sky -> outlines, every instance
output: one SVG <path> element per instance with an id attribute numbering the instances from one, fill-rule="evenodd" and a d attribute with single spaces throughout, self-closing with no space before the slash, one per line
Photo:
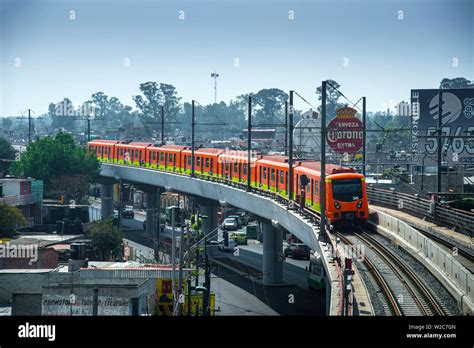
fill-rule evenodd
<path id="1" fill-rule="evenodd" d="M 367 96 L 367 109 L 371 111 L 385 110 L 401 100 L 409 100 L 410 89 L 437 88 L 442 78 L 463 76 L 474 81 L 474 1 L 466 0 L 188 0 L 0 0 L 0 116 L 21 116 L 29 107 L 37 115 L 46 113 L 49 103 L 58 102 L 67 96 L 77 106 L 98 91 L 117 97 L 125 104 L 136 108 L 132 96 L 139 94 L 139 84 L 148 81 L 174 84 L 182 102 L 194 99 L 203 105 L 214 102 L 214 79 L 209 75 L 215 71 L 219 74 L 217 81 L 217 99 L 227 102 L 239 95 L 267 88 L 279 88 L 285 91 L 295 90 L 314 106 L 319 104 L 315 91 L 324 79 L 335 79 L 341 86 L 341 91 L 354 102 L 363 96 Z M 296 107 L 304 110 L 310 107 L 300 99 L 295 98 Z"/>

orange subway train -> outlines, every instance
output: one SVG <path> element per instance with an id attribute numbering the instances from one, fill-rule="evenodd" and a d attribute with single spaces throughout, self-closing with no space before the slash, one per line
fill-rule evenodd
<path id="1" fill-rule="evenodd" d="M 93 140 L 88 143 L 88 149 L 90 153 L 94 153 L 100 161 L 125 165 L 144 167 L 149 169 L 176 172 L 190 176 L 192 165 L 192 152 L 190 146 L 174 145 L 157 145 L 149 143 L 102 140 Z M 331 164 L 327 164 L 325 184 L 326 190 L 326 216 L 332 223 L 347 221 L 368 220 L 368 202 L 364 175 L 357 173 L 354 169 Z M 214 177 L 231 182 L 247 184 L 248 176 L 248 159 L 247 152 L 215 148 L 199 148 L 194 150 L 194 171 L 196 176 Z M 251 185 L 261 190 L 271 191 L 288 199 L 289 175 L 289 162 L 288 157 L 279 155 L 260 155 L 251 156 L 251 171 L 250 175 Z M 304 204 L 307 208 L 317 212 L 321 211 L 320 193 L 321 183 L 320 162 L 310 161 L 294 160 L 293 167 L 293 200 L 300 204 Z"/>

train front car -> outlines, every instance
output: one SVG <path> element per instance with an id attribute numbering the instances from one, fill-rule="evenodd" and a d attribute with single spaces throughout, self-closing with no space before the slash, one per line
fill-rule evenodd
<path id="1" fill-rule="evenodd" d="M 368 205 L 366 188 L 364 175 L 353 172 L 334 173 L 326 176 L 326 186 L 327 208 L 326 216 L 333 222 L 352 222 L 356 220 L 367 220 L 368 216 Z"/>

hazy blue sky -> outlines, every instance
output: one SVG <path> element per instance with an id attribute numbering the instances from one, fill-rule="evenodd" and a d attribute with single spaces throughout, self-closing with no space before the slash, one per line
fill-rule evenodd
<path id="1" fill-rule="evenodd" d="M 474 0 L 319 0 L 293 1 L 197 0 L 189 1 L 167 0 L 0 0 L 0 47 L 1 65 L 0 116 L 18 115 L 29 107 L 39 114 L 47 111 L 48 104 L 69 97 L 76 106 L 98 91 L 117 97 L 124 103 L 136 107 L 131 97 L 138 93 L 139 84 L 148 80 L 175 84 L 182 101 L 198 100 L 202 105 L 214 101 L 213 79 L 209 76 L 215 69 L 220 75 L 218 82 L 218 99 L 226 102 L 240 94 L 275 87 L 287 91 L 293 89 L 317 105 L 315 89 L 323 79 L 332 78 L 341 83 L 343 93 L 355 100 L 367 95 L 369 111 L 385 109 L 389 103 L 409 99 L 410 88 L 437 88 L 441 78 L 463 76 L 474 80 Z M 289 11 L 294 11 L 294 20 L 289 20 Z M 75 20 L 70 19 L 71 11 L 75 11 Z M 179 19 L 180 11 L 184 11 L 184 20 Z M 458 59 L 458 67 L 453 66 L 453 59 Z M 306 108 L 298 100 L 297 108 Z M 237 58 L 240 66 L 233 66 Z M 127 58 L 131 66 L 125 66 Z"/>

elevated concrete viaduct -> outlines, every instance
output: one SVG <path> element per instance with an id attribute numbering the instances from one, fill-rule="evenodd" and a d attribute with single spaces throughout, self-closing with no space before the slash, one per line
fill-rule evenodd
<path id="1" fill-rule="evenodd" d="M 119 178 L 125 181 L 152 186 L 177 192 L 196 197 L 200 208 L 200 213 L 209 217 L 203 220 L 203 230 L 207 235 L 217 227 L 217 208 L 220 201 L 224 201 L 230 205 L 252 213 L 260 218 L 263 222 L 264 246 L 263 267 L 264 277 L 263 281 L 265 285 L 279 284 L 283 282 L 282 275 L 283 249 L 282 251 L 283 229 L 289 231 L 314 250 L 323 256 L 324 263 L 328 276 L 328 285 L 330 289 L 328 295 L 328 313 L 333 312 L 334 308 L 332 297 L 338 290 L 336 284 L 337 277 L 331 263 L 331 257 L 326 244 L 319 241 L 319 229 L 292 210 L 270 198 L 235 187 L 213 181 L 195 178 L 171 172 L 153 170 L 146 168 L 103 163 L 100 175 L 104 178 L 115 179 Z M 108 199 L 111 191 L 110 184 L 103 184 L 103 195 L 106 200 L 102 202 L 103 218 L 113 211 L 113 200 Z"/>

